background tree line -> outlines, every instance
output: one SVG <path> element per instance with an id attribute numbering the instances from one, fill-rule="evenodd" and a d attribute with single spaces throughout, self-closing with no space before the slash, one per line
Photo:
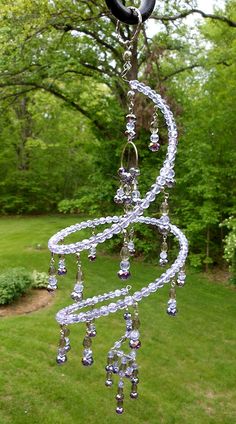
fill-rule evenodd
<path id="1" fill-rule="evenodd" d="M 95 215 L 117 212 L 113 199 L 118 183 L 116 172 L 122 147 L 124 143 L 124 119 L 126 112 L 126 86 L 121 82 L 122 56 L 123 48 L 118 41 L 115 32 L 116 23 L 102 0 L 80 1 L 15 0 L 14 5 L 9 0 L 3 3 L 0 18 L 0 199 L 0 210 L 2 214 L 46 213 L 59 211 Z M 157 1 L 157 7 L 152 19 L 158 29 L 151 39 L 145 26 L 140 34 L 139 43 L 133 50 L 131 78 L 140 78 L 166 98 L 177 120 L 179 131 L 179 146 L 176 167 L 176 186 L 171 192 L 171 219 L 184 229 L 190 241 L 191 251 L 190 259 L 193 266 L 221 264 L 227 227 L 222 224 L 235 213 L 235 138 L 236 126 L 235 115 L 236 93 L 236 0 L 226 1 L 223 9 L 215 7 L 214 14 L 209 15 L 198 9 L 195 1 L 170 0 L 165 3 Z M 151 106 L 138 96 L 136 106 L 138 121 L 137 145 L 139 150 L 141 171 L 140 188 L 142 194 L 150 186 L 164 157 L 166 146 L 166 132 L 160 117 L 161 152 L 155 155 L 148 151 L 149 125 L 151 118 Z M 148 230 L 139 230 L 139 248 L 147 255 L 152 255 L 150 239 L 156 237 Z M 190 25 L 185 19 L 188 15 L 204 17 Z M 122 26 L 123 36 L 129 38 L 134 28 Z M 158 213 L 160 199 L 150 208 L 153 215 Z M 232 224 L 229 231 L 236 232 Z"/>

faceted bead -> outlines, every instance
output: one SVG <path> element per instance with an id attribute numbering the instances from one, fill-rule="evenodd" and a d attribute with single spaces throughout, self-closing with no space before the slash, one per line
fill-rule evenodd
<path id="1" fill-rule="evenodd" d="M 137 341 L 139 338 L 140 334 L 138 330 L 133 330 L 132 332 L 131 330 L 130 337 L 129 335 L 130 339 L 131 339 L 135 341 Z"/>
<path id="2" fill-rule="evenodd" d="M 169 208 L 168 203 L 164 202 L 161 204 L 160 211 L 162 214 L 166 214 L 166 216 L 169 212 Z"/>
<path id="3" fill-rule="evenodd" d="M 65 351 L 67 352 L 71 350 L 71 347 L 69 338 L 65 338 L 66 343 L 65 347 Z"/>
<path id="4" fill-rule="evenodd" d="M 120 262 L 120 266 L 121 270 L 125 271 L 129 270 L 130 266 L 130 264 L 128 260 L 123 260 Z"/>
<path id="5" fill-rule="evenodd" d="M 111 365 L 107 365 L 105 368 L 106 371 L 109 372 L 113 372 L 113 365 L 109 364 Z"/>
<path id="6" fill-rule="evenodd" d="M 167 259 L 167 252 L 165 251 L 161 251 L 160 254 L 160 258 L 164 260 Z"/>
<path id="7" fill-rule="evenodd" d="M 113 372 L 114 374 L 118 374 L 119 372 L 119 368 L 118 364 L 114 364 L 113 367 Z"/>
<path id="8" fill-rule="evenodd" d="M 148 147 L 149 147 L 149 149 L 153 152 L 157 152 L 160 148 L 160 144 L 156 142 L 151 142 Z"/>
<path id="9" fill-rule="evenodd" d="M 116 400 L 120 401 L 124 399 L 124 394 L 122 393 L 117 393 L 116 398 Z"/>
<path id="10" fill-rule="evenodd" d="M 137 392 L 133 392 L 133 390 L 130 394 L 130 397 L 133 399 L 137 399 L 138 397 L 138 393 Z"/>
<path id="11" fill-rule="evenodd" d="M 88 348 L 84 349 L 83 353 L 83 357 L 91 357 L 92 355 L 92 350 Z"/>
<path id="12" fill-rule="evenodd" d="M 131 339 L 129 343 L 130 348 L 133 349 L 139 349 L 141 346 L 141 342 L 138 340 L 133 340 Z"/>
<path id="13" fill-rule="evenodd" d="M 92 341 L 91 341 L 90 337 L 86 336 L 83 341 L 83 346 L 87 348 L 91 346 L 92 345 Z"/>
<path id="14" fill-rule="evenodd" d="M 134 242 L 133 241 L 129 241 L 128 243 L 128 247 L 127 245 L 129 252 L 129 254 L 132 255 L 135 253 L 135 249 Z"/>
<path id="15" fill-rule="evenodd" d="M 117 274 L 120 279 L 123 280 L 127 280 L 130 276 L 131 275 L 129 271 L 127 271 L 119 270 Z"/>
<path id="16" fill-rule="evenodd" d="M 83 294 L 82 293 L 78 293 L 74 291 L 71 293 L 71 298 L 77 302 L 81 301 L 83 297 Z"/>
<path id="17" fill-rule="evenodd" d="M 121 414 L 124 412 L 124 408 L 119 406 L 119 407 L 116 408 L 116 413 L 120 415 Z"/>
<path id="18" fill-rule="evenodd" d="M 92 357 L 83 357 L 82 360 L 82 364 L 85 366 L 90 366 L 92 365 L 94 361 Z"/>
<path id="19" fill-rule="evenodd" d="M 128 131 L 133 131 L 135 128 L 135 122 L 132 120 L 130 120 L 126 125 L 127 132 Z"/>
<path id="20" fill-rule="evenodd" d="M 124 315 L 123 314 L 125 320 L 130 320 L 132 316 L 131 313 L 127 312 L 125 312 Z"/>
<path id="21" fill-rule="evenodd" d="M 88 256 L 88 259 L 91 261 L 95 261 L 96 259 L 96 255 L 90 253 Z"/>
<path id="22" fill-rule="evenodd" d="M 139 378 L 137 377 L 133 377 L 132 375 L 131 380 L 131 382 L 134 384 L 138 384 L 139 382 Z"/>
<path id="23" fill-rule="evenodd" d="M 57 364 L 60 365 L 64 364 L 67 360 L 67 356 L 65 355 L 58 355 L 56 359 Z"/>
<path id="24" fill-rule="evenodd" d="M 117 204 L 122 204 L 123 202 L 123 198 L 120 197 L 116 195 L 114 198 L 114 202 Z"/>
<path id="25" fill-rule="evenodd" d="M 107 387 L 111 387 L 113 385 L 113 381 L 111 379 L 107 379 L 105 382 L 105 384 Z"/>
<path id="26" fill-rule="evenodd" d="M 156 143 L 159 141 L 159 135 L 157 133 L 153 133 L 150 137 L 150 141 Z"/>
<path id="27" fill-rule="evenodd" d="M 120 254 L 122 261 L 128 261 L 129 259 L 129 251 L 128 246 L 123 246 L 121 249 Z"/>

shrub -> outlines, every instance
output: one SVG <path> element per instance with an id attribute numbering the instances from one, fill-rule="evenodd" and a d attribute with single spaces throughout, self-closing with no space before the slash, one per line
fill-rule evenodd
<path id="1" fill-rule="evenodd" d="M 0 275 L 0 304 L 7 304 L 11 303 L 25 293 L 31 287 L 32 281 L 32 277 L 31 273 L 24 268 L 11 268 Z"/>
<path id="2" fill-rule="evenodd" d="M 48 284 L 48 274 L 45 272 L 39 272 L 35 270 L 34 270 L 32 274 L 32 278 L 33 280 L 32 284 L 32 288 L 39 289 L 47 288 Z"/>

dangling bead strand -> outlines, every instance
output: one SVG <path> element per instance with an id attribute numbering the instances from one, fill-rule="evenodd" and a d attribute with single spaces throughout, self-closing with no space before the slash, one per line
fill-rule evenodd
<path id="1" fill-rule="evenodd" d="M 106 372 L 106 379 L 105 384 L 107 387 L 111 387 L 113 385 L 113 381 L 112 377 L 114 370 L 113 364 L 114 360 L 114 352 L 112 351 L 111 350 L 108 354 L 107 360 L 107 364 L 105 368 Z"/>
<path id="2" fill-rule="evenodd" d="M 69 350 L 70 350 L 70 344 L 69 340 L 67 336 L 69 335 L 68 331 L 70 331 L 63 325 L 61 325 L 60 328 L 60 336 L 58 352 L 56 360 L 57 364 L 60 365 L 64 364 L 67 360 L 66 352 Z"/>
<path id="3" fill-rule="evenodd" d="M 49 268 L 49 274 L 47 290 L 50 291 L 55 291 L 57 288 L 57 282 L 56 273 L 55 264 L 54 255 L 52 252 Z"/>
<path id="4" fill-rule="evenodd" d="M 64 256 L 60 255 L 59 258 L 58 267 L 58 271 L 57 272 L 59 276 L 64 275 L 68 272 L 67 271 L 65 263 L 65 260 Z"/>
<path id="5" fill-rule="evenodd" d="M 121 259 L 122 259 L 120 263 L 120 269 L 117 274 L 118 274 L 118 276 L 121 280 L 125 280 L 129 278 L 131 274 L 130 273 L 129 268 L 130 270 L 129 254 L 127 234 L 127 232 L 128 231 L 124 230 L 124 241 L 123 246 L 120 252 Z"/>
<path id="6" fill-rule="evenodd" d="M 131 349 L 138 349 L 141 347 L 141 343 L 139 339 L 140 335 L 139 331 L 138 330 L 140 326 L 140 324 L 138 312 L 138 306 L 139 305 L 135 304 L 134 319 L 133 317 L 132 326 L 132 330 L 129 335 L 130 340 L 129 345 Z"/>
<path id="7" fill-rule="evenodd" d="M 76 282 L 72 293 L 71 294 L 71 298 L 77 302 L 81 301 L 83 298 L 83 291 L 84 287 L 83 283 L 83 273 L 81 267 L 81 262 L 80 255 L 78 252 L 76 255 L 77 261 L 77 265 Z"/>
<path id="8" fill-rule="evenodd" d="M 83 341 L 83 348 L 84 346 L 82 361 L 81 361 L 84 366 L 91 366 L 93 363 L 94 362 L 91 349 L 92 343 L 91 337 L 95 337 L 89 335 L 88 329 L 90 325 L 90 322 L 86 323 L 86 334 Z"/>
<path id="9" fill-rule="evenodd" d="M 177 286 L 182 287 L 185 285 L 186 276 L 184 268 L 183 268 L 179 271 L 177 279 Z"/>
<path id="10" fill-rule="evenodd" d="M 162 242 L 160 255 L 159 264 L 162 266 L 166 265 L 168 262 L 168 258 L 167 254 L 168 246 L 166 240 L 167 240 L 167 236 L 165 235 L 163 235 L 163 242 Z"/>
<path id="11" fill-rule="evenodd" d="M 156 152 L 159 150 L 160 146 L 159 142 L 158 127 L 158 114 L 157 116 L 158 107 L 156 104 L 154 107 L 153 119 L 151 123 L 150 129 L 151 133 L 150 140 L 149 148 L 152 152 Z"/>
<path id="12" fill-rule="evenodd" d="M 96 244 L 92 244 L 89 250 L 88 259 L 91 261 L 95 261 L 96 259 L 96 246 L 97 246 Z M 92 236 L 95 237 L 95 232 L 93 229 Z"/>
<path id="13" fill-rule="evenodd" d="M 176 296 L 176 292 L 175 288 L 176 284 L 174 280 L 173 280 L 171 284 L 171 288 L 169 292 L 169 295 L 170 297 L 168 301 L 167 308 L 167 314 L 171 316 L 176 316 L 177 312 Z"/>
<path id="14" fill-rule="evenodd" d="M 116 413 L 120 415 L 121 414 L 124 412 L 123 402 L 124 398 L 123 387 L 124 389 L 124 382 L 122 378 L 121 378 L 118 384 L 118 389 L 116 397 L 117 402 Z"/>
<path id="15" fill-rule="evenodd" d="M 137 391 L 139 379 L 138 376 L 138 365 L 135 363 L 133 363 L 133 370 L 131 378 L 131 384 L 132 382 L 130 395 L 131 399 L 137 399 L 138 397 L 138 391 Z"/>

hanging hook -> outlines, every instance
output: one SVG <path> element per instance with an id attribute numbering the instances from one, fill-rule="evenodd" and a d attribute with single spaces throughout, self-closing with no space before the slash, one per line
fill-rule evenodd
<path id="1" fill-rule="evenodd" d="M 137 25 L 139 22 L 139 18 L 135 12 L 134 13 L 133 7 L 125 7 L 120 0 L 105 0 L 108 7 L 113 15 L 120 21 L 127 24 L 133 25 Z M 138 9 L 142 17 L 142 22 L 146 21 L 150 16 L 152 13 L 155 6 L 156 0 L 142 0 L 140 8 Z"/>

